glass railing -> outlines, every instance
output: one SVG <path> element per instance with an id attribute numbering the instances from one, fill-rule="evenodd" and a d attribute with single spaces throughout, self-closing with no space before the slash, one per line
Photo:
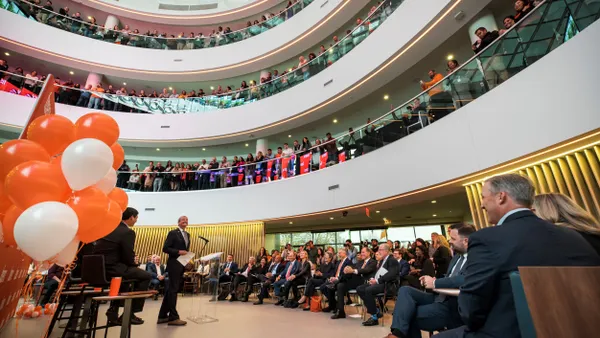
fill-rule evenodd
<path id="1" fill-rule="evenodd" d="M 129 29 L 127 25 L 122 29 L 116 26 L 112 28 L 97 24 L 96 19 L 90 16 L 86 17 L 69 16 L 62 8 L 60 13 L 28 1 L 22 0 L 0 0 L 1 8 L 2 8 L 56 28 L 94 39 L 117 44 L 141 48 L 169 50 L 185 50 L 209 48 L 226 45 L 241 41 L 260 34 L 283 23 L 291 18 L 313 2 L 313 0 L 297 0 L 274 13 L 262 15 L 260 20 L 248 21 L 245 28 L 233 31 L 228 27 L 220 27 L 213 29 L 212 33 L 206 36 L 202 33 L 194 34 L 187 36 L 169 34 L 155 30 L 152 32 L 140 33 L 138 29 Z M 195 28 L 186 26 L 181 28 L 189 31 Z"/>
<path id="2" fill-rule="evenodd" d="M 336 137 L 316 141 L 314 145 L 305 143 L 267 159 L 267 154 L 257 153 L 257 158 L 232 164 L 226 160 L 223 169 L 220 162 L 201 166 L 177 166 L 145 168 L 141 171 L 119 170 L 121 188 L 133 190 L 153 191 L 174 190 L 199 190 L 241 186 L 285 179 L 323 169 L 353 159 L 410 135 L 436 122 L 506 81 L 576 35 L 600 17 L 600 6 L 588 5 L 585 0 L 546 0 L 497 39 L 462 65 L 454 68 L 441 80 L 391 111 L 376 119 Z"/>
<path id="3" fill-rule="evenodd" d="M 93 108 L 129 112 L 167 114 L 192 113 L 199 113 L 221 109 L 226 109 L 251 103 L 271 96 L 300 84 L 330 66 L 367 38 L 376 29 L 399 7 L 403 0 L 388 0 L 381 3 L 373 2 L 373 6 L 363 15 L 364 19 L 358 19 L 352 29 L 348 29 L 345 36 L 341 39 L 334 37 L 334 43 L 328 48 L 321 48 L 320 54 L 310 53 L 304 62 L 279 74 L 272 74 L 266 78 L 262 78 L 259 84 L 253 83 L 237 90 L 229 91 L 222 93 L 217 89 L 214 94 L 190 97 L 180 94 L 168 94 L 164 97 L 133 96 L 124 94 L 117 96 L 116 91 L 112 93 L 95 93 L 103 99 Z M 67 86 L 61 90 L 68 91 L 81 90 Z M 57 102 L 77 105 L 81 104 L 61 101 Z"/>

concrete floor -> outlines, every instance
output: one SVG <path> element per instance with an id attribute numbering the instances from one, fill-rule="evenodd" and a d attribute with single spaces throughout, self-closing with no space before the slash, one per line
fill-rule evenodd
<path id="1" fill-rule="evenodd" d="M 204 337 L 244 337 L 283 336 L 287 338 L 316 336 L 323 337 L 366 338 L 378 338 L 385 337 L 390 331 L 391 318 L 389 314 L 385 316 L 385 326 L 369 327 L 362 327 L 360 318 L 350 318 L 335 320 L 330 320 L 331 313 L 316 313 L 306 312 L 299 309 L 288 309 L 274 306 L 270 301 L 266 301 L 264 305 L 255 306 L 251 303 L 229 302 L 208 303 L 209 296 L 197 296 L 193 298 L 189 295 L 178 298 L 178 311 L 182 319 L 187 320 L 188 324 L 183 327 L 170 327 L 164 324 L 157 326 L 156 321 L 162 298 L 157 301 L 146 300 L 144 311 L 138 315 L 146 321 L 143 325 L 132 326 L 132 338 Z M 44 316 L 36 319 L 21 319 L 18 323 L 18 337 L 31 338 L 42 337 L 50 317 Z M 199 324 L 192 322 L 187 319 L 190 315 L 196 315 L 199 313 L 218 318 L 218 322 Z M 0 333 L 0 338 L 17 337 L 15 330 L 17 322 L 14 318 Z M 103 305 L 100 310 L 99 325 L 103 325 L 107 319 L 104 315 L 107 305 Z M 109 329 L 108 337 L 119 337 L 119 327 Z M 60 337 L 62 330 L 56 328 L 50 338 Z M 356 308 L 346 307 L 347 315 L 356 314 Z M 105 333 L 101 331 L 97 333 L 101 338 Z M 391 312 L 394 304 L 388 304 Z"/>

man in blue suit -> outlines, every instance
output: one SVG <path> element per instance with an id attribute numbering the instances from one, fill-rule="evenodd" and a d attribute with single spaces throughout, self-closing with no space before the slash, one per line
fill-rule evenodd
<path id="1" fill-rule="evenodd" d="M 337 302 L 341 302 L 342 309 L 344 300 L 343 298 L 336 301 L 335 297 L 336 295 L 337 287 L 344 274 L 344 269 L 348 266 L 352 267 L 352 261 L 347 257 L 347 253 L 346 249 L 339 249 L 338 252 L 338 261 L 336 265 L 336 269 L 334 275 L 327 280 L 321 287 L 320 289 L 324 297 L 328 298 L 329 305 L 322 310 L 323 312 L 338 311 Z"/>
<path id="2" fill-rule="evenodd" d="M 296 252 L 290 251 L 287 258 L 288 262 L 285 268 L 280 273 L 276 278 L 275 282 L 273 283 L 274 291 L 275 296 L 278 297 L 278 301 L 274 304 L 277 306 L 282 305 L 286 301 L 287 295 L 283 295 L 281 291 L 286 282 L 288 277 L 295 274 L 299 269 L 302 265 L 296 259 Z"/>
<path id="3" fill-rule="evenodd" d="M 407 261 L 402 258 L 401 250 L 399 249 L 394 249 L 393 254 L 394 258 L 398 261 L 399 267 L 399 275 L 400 281 L 402 281 L 404 277 L 408 275 L 410 271 L 410 265 Z"/>
<path id="4" fill-rule="evenodd" d="M 160 286 L 163 286 L 163 291 L 167 289 L 169 280 L 165 265 L 161 264 L 161 256 L 155 256 L 152 262 L 146 264 L 146 270 L 152 275 L 152 279 L 150 283 L 150 287 L 155 290 L 159 290 Z M 158 300 L 158 294 L 154 295 L 154 300 Z"/>
<path id="5" fill-rule="evenodd" d="M 442 328 L 454 328 L 462 325 L 458 312 L 456 297 L 451 297 L 424 292 L 409 286 L 404 286 L 399 289 L 396 304 L 394 310 L 391 331 L 387 338 L 405 337 L 416 338 L 421 337 L 421 330 L 430 331 L 438 330 Z M 466 265 L 469 236 L 475 231 L 474 226 L 458 223 L 450 226 L 450 244 L 454 251 L 454 256 L 450 263 L 445 278 L 438 279 L 428 276 L 421 277 L 421 283 L 426 289 L 443 288 L 449 288 L 458 289 L 464 282 L 464 269 Z"/>
<path id="6" fill-rule="evenodd" d="M 230 282 L 230 288 L 231 286 L 235 275 L 239 270 L 238 264 L 234 260 L 233 254 L 228 254 L 227 257 L 226 262 L 221 266 L 220 270 L 220 274 L 218 280 L 218 284 Z M 230 290 L 224 288 L 221 293 L 218 297 L 218 300 L 222 301 L 226 299 L 228 294 L 230 293 Z"/>
<path id="7" fill-rule="evenodd" d="M 440 333 L 437 337 L 520 337 L 512 289 L 508 275 L 522 266 L 600 266 L 600 256 L 582 236 L 569 228 L 557 226 L 539 218 L 530 210 L 535 192 L 534 186 L 528 178 L 515 174 L 494 176 L 486 181 L 482 189 L 482 206 L 488 216 L 488 221 L 496 226 L 484 228 L 470 236 L 465 281 L 461 287 L 458 299 L 459 311 L 465 326 Z"/>

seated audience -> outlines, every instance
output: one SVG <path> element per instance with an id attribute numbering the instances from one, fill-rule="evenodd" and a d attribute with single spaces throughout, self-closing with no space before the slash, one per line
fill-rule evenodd
<path id="1" fill-rule="evenodd" d="M 399 281 L 403 281 L 410 271 L 410 264 L 403 258 L 402 251 L 401 249 L 394 249 L 393 254 L 394 258 L 398 261 L 399 265 Z"/>
<path id="2" fill-rule="evenodd" d="M 259 263 L 254 270 L 254 273 L 249 275 L 247 281 L 245 290 L 241 299 L 242 302 L 247 302 L 250 295 L 253 289 L 253 285 L 257 282 L 255 278 L 259 275 L 264 275 L 268 273 L 269 264 L 266 257 L 262 257 Z"/>
<path id="3" fill-rule="evenodd" d="M 452 258 L 452 254 L 450 250 L 449 244 L 445 237 L 441 235 L 438 235 L 433 242 L 432 247 L 434 248 L 434 252 L 432 257 L 436 274 L 435 272 L 435 277 L 438 278 L 442 277 L 446 273 L 449 264 Z"/>
<path id="4" fill-rule="evenodd" d="M 424 292 L 409 286 L 403 286 L 399 289 L 393 315 L 393 321 L 391 327 L 391 333 L 386 338 L 421 338 L 421 330 L 428 331 L 434 331 L 446 328 L 455 328 L 462 325 L 458 312 L 456 297 L 450 297 L 440 294 L 436 295 L 432 293 Z M 420 280 L 426 290 L 431 290 L 435 288 L 444 288 L 459 289 L 464 282 L 464 278 L 469 237 L 476 229 L 471 225 L 459 223 L 449 226 L 452 247 L 455 254 L 444 276 L 439 278 L 427 276 L 423 276 Z"/>
<path id="5" fill-rule="evenodd" d="M 396 291 L 399 272 L 399 265 L 397 260 L 393 258 L 390 247 L 386 244 L 380 244 L 378 251 L 382 258 L 378 265 L 375 275 L 367 281 L 367 284 L 358 286 L 356 290 L 358 294 L 363 301 L 367 312 L 371 316 L 361 324 L 364 326 L 374 326 L 378 325 L 378 319 L 384 315 L 376 304 L 376 295 L 383 293 L 385 298 L 395 293 Z"/>
<path id="6" fill-rule="evenodd" d="M 334 273 L 320 288 L 321 292 L 325 298 L 327 298 L 329 304 L 327 307 L 323 308 L 323 312 L 329 312 L 333 311 L 337 313 L 338 309 L 337 303 L 336 299 L 337 287 L 341 280 L 344 273 L 344 269 L 349 266 L 352 266 L 352 261 L 347 257 L 347 253 L 345 249 L 339 249 L 338 252 L 338 261 L 336 264 L 336 269 Z M 342 293 L 342 296 L 339 300 L 343 309 L 343 302 L 344 296 Z"/>
<path id="7" fill-rule="evenodd" d="M 411 286 L 418 288 L 420 285 L 419 279 L 423 276 L 435 276 L 435 269 L 433 263 L 429 257 L 427 249 L 423 245 L 418 245 L 415 249 L 415 258 L 411 259 L 409 262 L 411 266 L 410 272 L 406 279 Z M 415 243 L 419 243 L 418 239 Z"/>
<path id="8" fill-rule="evenodd" d="M 299 297 L 298 286 L 307 284 L 305 283 L 311 275 L 311 264 L 308 258 L 308 251 L 302 249 L 299 253 L 298 269 L 293 273 L 289 276 L 286 277 L 286 281 L 283 287 L 282 296 L 285 300 L 283 306 L 287 308 L 297 308 L 299 305 L 298 301 Z M 291 289 L 293 297 L 292 299 L 289 299 L 289 293 Z"/>
<path id="9" fill-rule="evenodd" d="M 496 226 L 484 228 L 469 236 L 469 246 L 465 280 L 458 297 L 459 313 L 465 325 L 456 329 L 441 332 L 438 337 L 463 337 L 467 331 L 470 336 L 507 337 L 519 337 L 520 333 L 511 285 L 507 275 L 520 267 L 529 266 L 600 266 L 600 256 L 580 234 L 570 228 L 558 226 L 537 217 L 531 210 L 535 192 L 534 186 L 528 178 L 515 174 L 507 174 L 493 177 L 485 181 L 482 190 L 482 207 L 487 214 L 488 221 Z"/>
<path id="10" fill-rule="evenodd" d="M 168 287 L 168 271 L 167 273 L 165 265 L 161 264 L 161 260 L 160 256 L 155 256 L 152 263 L 147 263 L 146 267 L 146 271 L 147 271 L 152 275 L 152 279 L 149 286 L 153 289 L 158 290 L 162 287 L 163 293 Z M 155 300 L 159 298 L 157 293 L 154 297 Z"/>
<path id="11" fill-rule="evenodd" d="M 231 283 L 235 275 L 238 271 L 238 264 L 233 260 L 234 258 L 232 254 L 227 254 L 227 258 L 225 263 L 221 265 L 220 272 L 218 279 L 218 284 L 227 283 Z M 229 292 L 225 289 L 223 289 L 217 300 L 225 300 Z"/>
<path id="12" fill-rule="evenodd" d="M 572 199 L 565 195 L 554 193 L 542 194 L 534 196 L 533 209 L 536 214 L 540 218 L 556 225 L 573 229 L 583 236 L 596 251 L 600 254 L 600 225 L 596 219 L 588 212 L 575 203 Z"/>
<path id="13" fill-rule="evenodd" d="M 258 296 L 258 301 L 253 304 L 258 305 L 263 304 L 263 299 L 268 297 L 268 291 L 271 285 L 275 282 L 277 277 L 281 274 L 284 269 L 286 265 L 285 262 L 282 262 L 282 256 L 274 252 L 273 256 L 272 261 L 267 270 L 267 273 L 263 274 L 258 274 L 254 276 L 251 275 L 249 279 L 248 284 L 253 284 L 258 282 L 262 283 Z"/>
<path id="14" fill-rule="evenodd" d="M 249 276 L 256 273 L 256 269 L 257 265 L 256 262 L 256 258 L 250 255 L 248 262 L 234 275 L 232 284 L 230 291 L 230 302 L 237 301 L 237 297 L 236 292 L 239 285 L 243 282 L 247 282 Z"/>
<path id="15" fill-rule="evenodd" d="M 319 267 L 315 272 L 313 277 L 309 279 L 306 285 L 305 291 L 303 297 L 297 302 L 300 304 L 307 303 L 303 311 L 309 311 L 311 298 L 314 295 L 316 287 L 320 287 L 331 277 L 332 277 L 335 271 L 335 268 L 332 261 L 333 257 L 331 253 L 325 252 L 322 262 Z"/>
<path id="16" fill-rule="evenodd" d="M 52 266 L 48 270 L 47 276 L 43 286 L 43 290 L 45 290 L 44 296 L 42 298 L 39 304 L 43 307 L 50 302 L 52 296 L 56 290 L 57 290 L 63 276 L 64 268 L 56 264 L 52 264 Z"/>
<path id="17" fill-rule="evenodd" d="M 297 256 L 296 252 L 292 251 L 288 255 L 288 262 L 285 269 L 277 276 L 273 285 L 274 290 L 274 294 L 278 299 L 275 305 L 283 305 L 287 299 L 287 295 L 282 292 L 282 289 L 288 281 L 289 277 L 300 271 L 301 266 L 297 260 Z"/>

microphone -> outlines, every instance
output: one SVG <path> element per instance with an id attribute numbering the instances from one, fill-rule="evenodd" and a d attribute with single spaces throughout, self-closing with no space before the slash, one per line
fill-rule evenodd
<path id="1" fill-rule="evenodd" d="M 201 239 L 207 243 L 209 242 L 209 240 L 202 236 L 199 236 L 197 237 Z"/>

